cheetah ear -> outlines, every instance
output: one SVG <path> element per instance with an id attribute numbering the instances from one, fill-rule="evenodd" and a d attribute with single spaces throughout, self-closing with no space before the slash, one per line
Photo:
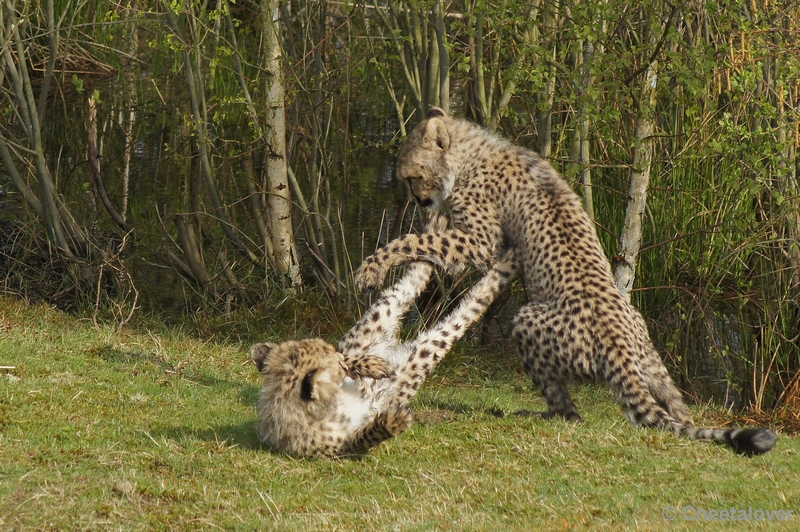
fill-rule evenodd
<path id="1" fill-rule="evenodd" d="M 260 343 L 253 345 L 250 352 L 251 358 L 255 364 L 259 372 L 262 372 L 267 360 L 276 344 L 270 343 Z"/>
<path id="2" fill-rule="evenodd" d="M 427 118 L 429 119 L 431 118 L 444 117 L 447 115 L 446 114 L 443 109 L 442 109 L 438 107 L 433 107 L 428 111 Z"/>
<path id="3" fill-rule="evenodd" d="M 319 367 L 306 374 L 301 383 L 300 395 L 303 400 L 308 402 L 317 399 L 317 396 L 315 388 L 317 375 L 319 372 Z"/>
<path id="4" fill-rule="evenodd" d="M 329 401 L 332 395 L 332 386 L 333 380 L 330 369 L 324 368 L 316 368 L 308 372 L 301 381 L 300 396 L 304 401 L 316 401 L 318 400 Z M 338 386 L 334 386 L 333 389 L 338 389 Z"/>
<path id="5" fill-rule="evenodd" d="M 426 126 L 425 134 L 423 138 L 423 144 L 432 149 L 437 149 L 443 151 L 448 151 L 450 144 L 450 137 L 443 120 L 439 117 L 428 118 Z"/>

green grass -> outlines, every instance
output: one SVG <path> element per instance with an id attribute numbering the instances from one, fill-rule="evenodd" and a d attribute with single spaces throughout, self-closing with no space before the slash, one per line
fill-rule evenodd
<path id="1" fill-rule="evenodd" d="M 497 414 L 525 408 L 543 409 L 543 402 L 518 371 L 513 355 L 461 344 L 423 389 L 414 405 L 420 421 L 407 433 L 358 460 L 295 459 L 275 454 L 259 446 L 254 428 L 258 378 L 242 343 L 205 341 L 165 328 L 149 333 L 97 328 L 52 310 L 0 298 L 0 365 L 14 368 L 0 370 L 0 530 L 152 529 L 425 530 L 637 529 L 694 529 L 698 523 L 663 520 L 662 508 L 691 505 L 708 509 L 800 510 L 800 440 L 783 435 L 771 453 L 750 460 L 721 447 L 682 440 L 654 430 L 632 430 L 604 388 L 582 387 L 574 393 L 586 421 L 579 425 Z M 720 418 L 720 412 L 696 408 L 697 421 Z M 755 523 L 727 523 L 730 529 L 764 528 Z M 796 530 L 800 517 L 783 527 Z"/>

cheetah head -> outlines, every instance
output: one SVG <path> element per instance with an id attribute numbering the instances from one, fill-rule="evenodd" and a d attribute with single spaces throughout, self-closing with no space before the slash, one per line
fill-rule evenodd
<path id="1" fill-rule="evenodd" d="M 339 388 L 345 378 L 346 370 L 342 354 L 337 352 L 332 345 L 320 339 L 289 341 L 278 344 L 260 343 L 253 346 L 251 350 L 251 357 L 262 376 L 261 398 L 260 403 L 262 412 L 269 415 L 279 422 L 293 423 L 295 419 L 314 420 L 323 418 L 335 407 Z"/>
<path id="2" fill-rule="evenodd" d="M 417 126 L 409 135 L 400 152 L 397 168 L 398 177 L 405 183 L 418 206 L 435 211 L 442 210 L 445 202 L 452 188 L 453 178 L 447 157 L 450 146 L 450 136 L 446 126 L 448 118 L 442 109 L 432 108 L 424 121 Z"/>

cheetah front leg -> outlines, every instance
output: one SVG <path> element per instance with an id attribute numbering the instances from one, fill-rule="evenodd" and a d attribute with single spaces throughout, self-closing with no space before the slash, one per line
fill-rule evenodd
<path id="1" fill-rule="evenodd" d="M 400 405 L 409 404 L 427 377 L 450 350 L 455 342 L 462 338 L 468 329 L 483 316 L 496 297 L 520 274 L 520 265 L 517 260 L 515 251 L 511 249 L 506 252 L 483 277 L 470 290 L 455 309 L 433 327 L 421 333 L 413 343 L 413 351 L 407 362 L 398 370 L 396 387 L 397 391 L 395 402 Z"/>
<path id="2" fill-rule="evenodd" d="M 416 235 L 412 234 L 404 235 L 392 241 L 364 260 L 356 275 L 356 284 L 362 290 L 378 288 L 391 267 L 421 260 L 431 262 L 443 268 L 450 273 L 456 273 L 469 264 L 486 271 L 496 258 L 496 250 L 499 243 L 499 238 L 491 242 L 489 238 L 480 238 L 459 229 L 451 229 L 441 233 Z"/>
<path id="3" fill-rule="evenodd" d="M 414 301 L 418 298 L 429 282 L 433 274 L 433 266 L 426 262 L 418 262 L 409 267 L 401 279 L 392 286 L 385 289 L 378 300 L 370 306 L 366 313 L 362 317 L 339 342 L 339 350 L 347 357 L 349 353 L 358 354 L 375 350 L 379 345 L 396 344 L 397 340 L 397 334 L 402 324 L 403 318 Z"/>

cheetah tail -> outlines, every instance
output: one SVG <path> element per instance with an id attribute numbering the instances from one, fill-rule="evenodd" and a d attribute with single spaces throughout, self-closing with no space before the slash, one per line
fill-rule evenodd
<path id="1" fill-rule="evenodd" d="M 691 439 L 711 441 L 727 445 L 737 453 L 747 456 L 754 456 L 763 454 L 771 450 L 777 440 L 777 436 L 772 430 L 765 428 L 751 428 L 747 429 L 737 428 L 724 429 L 716 428 L 697 428 L 678 425 L 679 432 Z"/>

